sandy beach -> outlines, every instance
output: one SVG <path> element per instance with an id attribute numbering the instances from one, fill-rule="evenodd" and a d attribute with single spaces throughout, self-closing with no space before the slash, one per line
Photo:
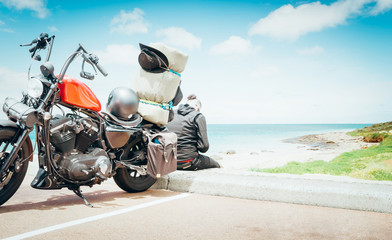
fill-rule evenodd
<path id="1" fill-rule="evenodd" d="M 295 138 L 281 140 L 285 143 L 285 147 L 268 150 L 259 150 L 238 152 L 234 149 L 229 149 L 225 152 L 221 152 L 211 156 L 224 166 L 224 168 L 231 169 L 248 170 L 252 168 L 271 168 L 281 166 L 291 161 L 302 162 L 306 162 L 318 160 L 330 161 L 342 153 L 375 145 L 374 143 L 367 143 L 362 141 L 362 137 L 353 137 L 344 132 L 329 132 L 331 133 L 307 135 Z"/>

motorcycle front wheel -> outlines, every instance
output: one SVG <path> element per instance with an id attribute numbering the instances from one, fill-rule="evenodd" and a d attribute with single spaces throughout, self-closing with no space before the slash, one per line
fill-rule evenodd
<path id="1" fill-rule="evenodd" d="M 141 192 L 145 191 L 153 185 L 156 181 L 156 179 L 155 179 L 149 175 L 141 175 L 136 172 L 138 171 L 131 170 L 127 168 L 119 168 L 113 178 L 114 178 L 116 184 L 123 190 L 130 193 Z M 132 149 L 131 147 L 127 147 L 124 152 L 123 159 L 128 159 L 129 157 L 132 153 Z"/>
<path id="2" fill-rule="evenodd" d="M 30 140 L 26 140 L 19 151 L 17 156 L 13 164 L 6 171 L 0 178 L 0 206 L 10 199 L 14 194 L 17 190 L 21 184 L 26 174 L 28 167 L 29 161 L 32 156 L 31 148 L 29 148 L 29 143 L 31 144 Z M 9 153 L 13 147 L 11 142 L 14 140 L 17 130 L 12 128 L 6 128 L 0 127 L 0 165 L 1 167 L 5 158 Z"/>

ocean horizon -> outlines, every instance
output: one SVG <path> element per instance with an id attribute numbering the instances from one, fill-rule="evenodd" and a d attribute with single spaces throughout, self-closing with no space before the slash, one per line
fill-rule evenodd
<path id="1" fill-rule="evenodd" d="M 233 150 L 237 152 L 246 152 L 275 151 L 284 148 L 292 144 L 283 142 L 282 140 L 292 138 L 313 134 L 319 134 L 331 132 L 335 132 L 350 131 L 372 125 L 373 124 L 207 124 L 207 131 L 210 145 L 210 149 L 207 153 L 208 155 L 222 153 Z"/>

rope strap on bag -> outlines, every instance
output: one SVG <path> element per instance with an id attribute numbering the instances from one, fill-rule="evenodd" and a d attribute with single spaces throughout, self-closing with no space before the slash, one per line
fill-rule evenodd
<path id="1" fill-rule="evenodd" d="M 155 102 L 143 99 L 139 99 L 139 102 L 144 103 L 146 104 L 160 107 L 165 110 L 169 110 L 173 109 L 173 104 L 171 100 L 168 104 L 162 104 Z"/>

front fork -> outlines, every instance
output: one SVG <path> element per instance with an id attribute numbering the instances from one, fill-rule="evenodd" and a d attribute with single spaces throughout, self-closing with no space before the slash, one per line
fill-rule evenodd
<path id="1" fill-rule="evenodd" d="M 24 129 L 19 129 L 16 134 L 17 138 L 16 142 L 12 145 L 14 146 L 11 151 L 5 158 L 1 167 L 0 172 L 0 176 L 4 176 L 3 175 L 7 170 L 14 162 L 16 158 L 19 151 L 26 140 L 28 138 L 29 134 L 33 129 L 34 128 L 26 128 Z"/>

